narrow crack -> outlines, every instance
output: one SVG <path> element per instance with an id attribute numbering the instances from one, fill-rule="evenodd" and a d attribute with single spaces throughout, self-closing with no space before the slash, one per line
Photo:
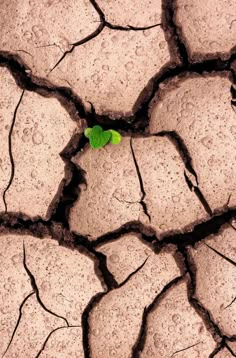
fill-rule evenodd
<path id="1" fill-rule="evenodd" d="M 231 264 L 235 266 L 236 266 L 236 262 L 235 262 L 231 259 L 226 256 L 214 248 L 209 245 L 210 244 L 204 243 L 205 247 L 206 246 L 217 254 L 221 257 L 227 261 Z"/>
<path id="2" fill-rule="evenodd" d="M 184 275 L 182 275 L 177 277 L 167 284 L 155 298 L 151 304 L 147 307 L 144 308 L 143 314 L 142 321 L 139 334 L 137 340 L 132 349 L 132 358 L 136 358 L 140 356 L 140 352 L 142 352 L 144 347 L 147 335 L 147 324 L 148 316 L 152 311 L 152 310 L 156 308 L 159 304 L 165 297 L 169 290 L 178 284 L 184 277 Z"/>
<path id="3" fill-rule="evenodd" d="M 38 288 L 36 282 L 35 278 L 29 269 L 26 262 L 26 253 L 24 241 L 23 242 L 23 265 L 29 277 L 31 285 L 33 290 L 36 295 L 37 300 L 41 307 L 48 313 L 52 315 L 65 321 L 67 326 L 69 327 L 69 324 L 66 318 L 57 314 L 53 312 L 45 306 L 40 297 Z"/>
<path id="4" fill-rule="evenodd" d="M 73 325 L 69 326 L 61 326 L 56 328 L 49 333 L 43 344 L 41 348 L 35 357 L 36 358 L 38 358 L 45 349 L 46 346 L 51 336 L 57 331 L 62 329 L 75 328 L 81 328 L 81 326 L 76 325 Z"/>
<path id="5" fill-rule="evenodd" d="M 162 131 L 158 133 L 152 134 L 153 135 L 159 137 L 157 136 L 163 137 L 163 136 L 168 138 L 175 147 L 177 150 L 181 158 L 184 163 L 186 168 L 194 177 L 198 186 L 198 177 L 196 172 L 193 166 L 193 160 L 189 151 L 183 139 L 179 134 L 179 133 L 174 130 L 172 131 Z"/>
<path id="6" fill-rule="evenodd" d="M 212 216 L 213 214 L 212 210 L 209 205 L 206 199 L 199 188 L 199 187 L 194 185 L 189 178 L 185 170 L 184 173 L 184 177 L 187 184 L 191 192 L 193 191 L 202 205 L 204 209 L 209 216 Z"/>
<path id="7" fill-rule="evenodd" d="M 140 201 L 140 203 L 143 209 L 144 214 L 148 217 L 149 222 L 151 223 L 151 217 L 149 213 L 148 214 L 148 209 L 146 204 L 144 200 L 146 195 L 144 188 L 144 186 L 141 174 L 136 157 L 135 156 L 135 155 L 132 143 L 132 135 L 130 138 L 130 146 L 133 159 L 137 174 L 139 180 L 140 188 L 142 195 Z"/>
<path id="8" fill-rule="evenodd" d="M 228 308 L 236 301 L 236 297 L 229 303 L 231 304 L 229 304 L 225 307 L 222 309 L 224 310 Z"/>
<path id="9" fill-rule="evenodd" d="M 19 315 L 15 326 L 9 342 L 6 349 L 3 354 L 2 356 L 3 358 L 9 349 L 16 333 L 18 327 L 20 323 L 22 315 L 22 311 L 25 304 L 32 295 L 36 293 L 34 292 L 32 292 L 26 296 L 22 302 L 19 308 Z"/>
<path id="10" fill-rule="evenodd" d="M 182 349 L 177 351 L 173 353 L 170 357 L 172 357 L 177 354 L 181 352 L 185 351 L 194 347 L 200 344 L 201 343 L 203 342 L 199 342 L 197 343 L 192 345 L 187 347 L 187 348 Z"/>
<path id="11" fill-rule="evenodd" d="M 153 134 L 154 136 L 161 137 L 167 137 L 170 141 L 175 147 L 179 154 L 183 162 L 187 171 L 184 172 L 184 174 L 185 180 L 190 190 L 194 192 L 200 202 L 208 215 L 212 216 L 212 211 L 206 199 L 201 191 L 198 186 L 199 184 L 198 177 L 196 172 L 193 166 L 193 161 L 189 151 L 183 139 L 175 130 L 173 131 L 162 131 L 158 133 Z M 194 177 L 197 185 L 194 184 L 190 179 L 187 174 L 188 170 Z"/>
<path id="12" fill-rule="evenodd" d="M 228 350 L 231 354 L 232 356 L 236 357 L 236 355 L 229 345 L 226 343 L 225 345 Z"/>
<path id="13" fill-rule="evenodd" d="M 126 279 L 117 286 L 117 288 L 119 288 L 125 285 L 132 277 L 133 276 L 137 273 L 143 268 L 150 256 L 148 256 L 140 266 L 134 271 L 129 274 Z"/>
<path id="14" fill-rule="evenodd" d="M 11 125 L 9 132 L 8 139 L 8 143 L 9 155 L 11 166 L 11 173 L 9 181 L 7 186 L 4 190 L 3 195 L 3 200 L 5 208 L 5 213 L 7 213 L 7 209 L 6 194 L 10 187 L 12 183 L 14 178 L 15 168 L 14 160 L 12 150 L 12 134 L 14 127 L 16 119 L 18 109 L 20 105 L 25 91 L 23 90 L 21 94 L 20 98 L 17 104 L 13 114 L 13 117 Z"/>

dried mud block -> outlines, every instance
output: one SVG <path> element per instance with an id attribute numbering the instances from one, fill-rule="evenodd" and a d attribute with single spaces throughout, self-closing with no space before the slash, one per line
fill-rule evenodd
<path id="1" fill-rule="evenodd" d="M 22 316 L 14 337 L 8 351 L 7 352 L 4 357 L 7 358 L 17 358 L 21 357 L 30 358 L 35 357 L 38 352 L 41 348 L 42 344 L 49 333 L 54 329 L 59 326 L 63 324 L 63 321 L 47 312 L 40 306 L 34 294 L 28 299 L 22 309 Z"/>
<path id="2" fill-rule="evenodd" d="M 147 316 L 146 335 L 143 349 L 140 355 L 143 358 L 149 357 L 162 358 L 176 357 L 187 358 L 208 358 L 210 354 L 215 348 L 216 344 L 211 335 L 206 329 L 201 318 L 192 307 L 189 303 L 188 299 L 186 282 L 183 281 L 166 292 L 168 293 L 157 303 L 153 307 Z"/>
<path id="3" fill-rule="evenodd" d="M 70 85 L 73 90 L 81 97 L 84 102 L 92 102 L 98 114 L 108 114 L 114 119 L 133 114 L 133 106 L 138 107 L 137 100 L 140 94 L 147 85 L 150 79 L 160 71 L 163 66 L 168 64 L 171 60 L 168 48 L 168 44 L 165 40 L 164 33 L 160 27 L 149 29 L 149 32 L 141 31 L 116 31 L 105 28 L 100 35 L 85 44 L 74 49 L 72 53 L 67 55 L 59 65 L 51 72 L 49 77 L 55 84 L 66 86 Z"/>
<path id="4" fill-rule="evenodd" d="M 47 308 L 59 315 L 66 318 L 70 325 L 80 325 L 82 313 L 89 301 L 96 293 L 103 291 L 100 281 L 95 273 L 94 266 L 94 262 L 88 257 L 78 251 L 72 251 L 58 245 L 58 243 L 50 239 L 37 240 L 33 239 L 25 243 L 27 264 L 30 270 L 35 277 L 40 293 L 40 297 Z"/>
<path id="5" fill-rule="evenodd" d="M 15 109 L 20 99 L 22 91 L 16 84 L 13 78 L 7 69 L 0 67 L 0 141 L 1 145 L 0 158 L 0 211 L 4 211 L 5 207 L 3 199 L 3 194 L 9 183 L 11 175 L 11 166 L 9 150 L 9 134 L 13 119 Z"/>
<path id="6" fill-rule="evenodd" d="M 1 35 L 0 42 L 0 50 L 18 54 L 23 60 L 32 70 L 33 74 L 43 77 L 50 71 L 64 53 L 72 48 L 71 44 L 81 40 L 93 32 L 98 27 L 99 17 L 95 9 L 88 0 L 80 0 L 76 1 L 70 0 L 44 0 L 39 2 L 36 0 L 15 0 L 11 1 L 1 0 L 0 17 L 0 25 L 4 30 Z"/>
<path id="7" fill-rule="evenodd" d="M 142 265 L 142 264 L 149 256 L 153 254 L 151 248 L 141 240 L 137 234 L 126 234 L 117 240 L 103 244 L 96 250 L 101 252 L 107 256 L 107 265 L 109 270 L 114 276 L 117 282 L 120 283 L 124 281 L 129 275 Z"/>
<path id="8" fill-rule="evenodd" d="M 192 257 L 196 267 L 196 296 L 208 311 L 209 310 L 213 318 L 226 336 L 234 335 L 236 328 L 236 304 L 235 300 L 236 284 L 236 276 L 235 267 L 233 263 L 228 262 L 226 258 L 228 258 L 236 262 L 236 244 L 235 240 L 236 236 L 236 231 L 230 227 L 226 227 L 224 231 L 218 235 L 210 236 L 204 243 L 200 243 L 196 249 L 191 249 Z M 220 253 L 215 252 L 206 245 L 208 245 Z M 225 258 L 220 256 L 220 254 L 224 254 Z"/>
<path id="9" fill-rule="evenodd" d="M 163 288 L 167 284 L 174 278 L 179 275 L 179 271 L 171 254 L 162 253 L 158 255 L 153 254 L 147 261 L 144 266 L 121 287 L 110 292 L 104 296 L 96 305 L 90 314 L 89 318 L 90 332 L 89 336 L 91 356 L 94 358 L 107 358 L 112 356 L 122 358 L 131 357 L 132 348 L 138 337 L 141 326 L 143 312 L 145 307 L 151 304 L 156 296 Z"/>
<path id="10" fill-rule="evenodd" d="M 152 0 L 146 0 L 142 1 L 136 0 L 131 1 L 127 0 L 120 0 L 112 1 L 102 0 L 98 0 L 97 2 L 105 15 L 106 21 L 114 25 L 140 27 L 146 27 L 160 23 L 161 23 L 162 7 L 161 0 L 156 1 Z M 146 35 L 148 36 L 150 30 L 146 30 Z"/>
<path id="11" fill-rule="evenodd" d="M 193 192 L 190 191 L 186 183 L 184 176 L 185 167 L 183 162 L 175 147 L 168 138 L 158 137 L 152 137 L 148 138 L 138 138 L 133 140 L 133 146 L 135 155 L 143 181 L 144 188 L 146 195 L 144 199 L 149 214 L 151 218 L 151 226 L 156 230 L 158 234 L 168 231 L 175 230 L 181 230 L 189 224 L 201 219 L 205 216 L 205 210 Z"/>
<path id="12" fill-rule="evenodd" d="M 85 178 L 87 183 L 87 187 L 82 187 L 80 195 L 71 210 L 69 219 L 70 229 L 84 235 L 88 235 L 92 239 L 107 232 L 117 229 L 126 222 L 134 220 L 138 220 L 139 216 L 142 211 L 142 207 L 139 203 L 141 196 L 139 182 L 130 148 L 130 138 L 123 138 L 121 144 L 117 146 L 113 145 L 109 145 L 97 150 L 91 149 L 87 144 L 83 153 L 79 153 L 73 160 L 75 164 L 80 166 L 86 173 Z"/>
<path id="13" fill-rule="evenodd" d="M 166 83 L 159 92 L 151 106 L 150 112 L 151 116 L 150 123 L 150 130 L 152 133 L 164 130 L 171 131 L 175 130 L 184 142 L 192 158 L 193 166 L 197 174 L 200 189 L 211 208 L 213 210 L 225 207 L 230 197 L 229 206 L 236 206 L 236 201 L 235 186 L 236 168 L 235 164 L 236 148 L 236 115 L 231 106 L 231 96 L 230 91 L 231 83 L 227 77 L 226 73 L 219 76 L 215 74 L 202 76 L 194 75 L 195 76 L 187 75 L 183 78 L 177 78 Z"/>
<path id="14" fill-rule="evenodd" d="M 176 23 L 180 33 L 185 41 L 187 46 L 190 59 L 196 61 L 205 58 L 218 56 L 224 59 L 229 58 L 231 49 L 236 46 L 236 19 L 235 21 L 236 3 L 234 0 L 208 0 L 207 2 L 203 0 L 190 2 L 187 0 L 177 0 L 176 3 L 175 13 Z"/>
<path id="15" fill-rule="evenodd" d="M 65 164 L 60 156 L 60 153 L 68 143 L 73 134 L 77 129 L 76 123 L 72 121 L 69 115 L 56 99 L 52 98 L 45 98 L 33 92 L 25 92 L 21 103 L 18 109 L 15 123 L 12 135 L 12 151 L 14 162 L 14 176 L 10 187 L 6 194 L 6 199 L 8 211 L 22 212 L 33 217 L 38 216 L 48 219 L 51 213 L 49 208 L 60 195 L 64 177 L 65 177 Z"/>
<path id="16" fill-rule="evenodd" d="M 22 238 L 8 235 L 2 235 L 0 238 L 0 263 L 1 261 L 0 270 L 0 337 L 0 355 L 2 356 L 7 347 L 18 318 L 20 305 L 24 299 L 32 290 L 28 277 L 23 266 L 23 243 Z M 25 237 L 26 241 L 28 238 L 26 235 Z"/>
<path id="17" fill-rule="evenodd" d="M 81 344 L 82 338 L 82 332 L 80 328 L 71 327 L 67 328 L 64 327 L 53 332 L 46 344 L 40 355 L 40 358 L 63 358 L 67 357 L 74 358 L 84 358 L 84 353 L 83 348 Z"/>

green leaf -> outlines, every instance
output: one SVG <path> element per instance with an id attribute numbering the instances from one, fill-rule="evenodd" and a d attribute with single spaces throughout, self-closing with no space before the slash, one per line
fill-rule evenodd
<path id="1" fill-rule="evenodd" d="M 89 138 L 90 144 L 92 148 L 97 149 L 102 147 L 106 145 L 109 141 L 112 135 L 110 131 L 103 131 L 102 127 L 98 125 L 95 125 L 91 130 L 89 134 Z"/>
<path id="2" fill-rule="evenodd" d="M 88 128 L 90 127 L 86 128 L 86 130 L 84 132 L 85 137 L 89 138 L 90 136 L 90 134 L 92 130 L 92 128 Z"/>
<path id="3" fill-rule="evenodd" d="M 122 138 L 121 134 L 118 132 L 114 130 L 110 129 L 109 131 L 111 132 L 111 136 L 110 143 L 115 144 L 119 144 Z"/>

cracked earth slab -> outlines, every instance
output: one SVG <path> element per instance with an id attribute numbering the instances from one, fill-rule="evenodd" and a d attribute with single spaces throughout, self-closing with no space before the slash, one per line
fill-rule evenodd
<path id="1" fill-rule="evenodd" d="M 235 166 L 233 165 L 236 153 L 235 136 L 236 130 L 235 121 L 236 117 L 231 105 L 231 92 L 230 94 L 231 83 L 228 77 L 228 73 L 223 72 L 219 75 L 214 74 L 201 76 L 196 74 L 192 75 L 188 73 L 181 77 L 177 77 L 163 84 L 161 89 L 152 104 L 150 111 L 150 129 L 151 133 L 163 131 L 175 131 L 183 140 L 188 150 L 192 160 L 192 165 L 197 175 L 198 182 L 198 186 L 212 210 L 221 209 L 227 207 L 234 207 L 236 203 L 236 199 L 234 191 Z"/>
<path id="2" fill-rule="evenodd" d="M 55 329 L 62 326 L 76 330 L 76 340 L 73 332 L 71 339 L 72 344 L 78 347 L 78 352 L 83 351 L 82 338 L 82 329 L 81 316 L 90 299 L 96 294 L 104 291 L 101 283 L 95 273 L 93 260 L 84 253 L 69 250 L 59 246 L 57 242 L 49 238 L 40 240 L 30 236 L 13 235 L 1 236 L 1 317 L 1 335 L 4 339 L 4 343 L 1 347 L 1 354 L 8 348 L 5 357 L 18 357 L 25 356 L 30 357 L 44 354 L 43 345 L 49 334 Z M 63 334 L 52 335 L 46 346 L 48 350 L 52 349 L 59 350 L 64 341 Z M 23 255 L 23 240 L 25 248 L 25 261 Z M 33 295 L 24 300 L 33 290 Z"/>
<path id="3" fill-rule="evenodd" d="M 8 211 L 21 212 L 34 217 L 39 216 L 47 219 L 50 216 L 51 208 L 57 199 L 56 194 L 60 195 L 64 183 L 65 171 L 65 164 L 60 156 L 60 152 L 65 148 L 74 133 L 76 133 L 78 128 L 75 122 L 72 121 L 69 115 L 56 98 L 45 98 L 33 92 L 25 91 L 24 92 L 14 117 L 13 113 L 22 92 L 16 84 L 13 79 L 5 69 L 1 69 L 2 73 L 1 80 L 1 90 L 3 94 L 1 101 L 1 107 L 2 117 L 6 123 L 3 132 L 1 132 L 3 149 L 2 159 L 2 170 L 4 174 L 3 179 L 1 177 L 1 186 L 4 190 L 5 208 Z M 11 141 L 11 146 L 9 143 L 9 138 Z"/>
<path id="4" fill-rule="evenodd" d="M 188 0 L 176 0 L 174 8 L 175 12 L 175 21 L 178 33 L 182 36 L 185 41 L 191 61 L 197 61 L 205 58 L 214 57 L 216 53 L 220 57 L 224 59 L 229 58 L 231 49 L 235 49 L 236 43 L 236 38 L 235 34 L 236 30 L 236 19 L 235 15 L 236 9 L 236 4 L 234 0 L 226 0 L 194 1 L 190 3 Z"/>
<path id="5" fill-rule="evenodd" d="M 145 224 L 149 225 L 156 230 L 158 234 L 173 230 L 180 230 L 189 224 L 205 217 L 205 211 L 195 194 L 189 190 L 184 177 L 184 164 L 173 144 L 167 138 L 159 137 L 137 138 L 132 139 L 132 146 L 130 146 L 130 138 L 126 137 L 122 139 L 122 145 L 118 146 L 109 145 L 96 151 L 92 150 L 88 145 L 72 160 L 86 172 L 85 178 L 87 185 L 82 187 L 80 195 L 70 212 L 70 229 L 82 235 L 88 235 L 92 240 L 98 236 L 117 229 L 126 222 L 138 220 Z M 135 168 L 135 159 L 137 163 Z M 146 150 L 142 151 L 145 146 Z M 146 205 L 145 209 L 142 204 Z M 138 174 L 140 171 L 140 179 Z"/>
<path id="6" fill-rule="evenodd" d="M 49 79 L 57 85 L 68 86 L 68 83 L 75 93 L 79 94 L 81 98 L 84 102 L 92 102 L 97 114 L 108 114 L 113 118 L 119 118 L 123 116 L 131 115 L 138 105 L 136 102 L 140 94 L 148 84 L 149 80 L 157 74 L 163 67 L 168 65 L 173 62 L 168 49 L 168 45 L 165 39 L 164 33 L 160 26 L 152 29 L 141 31 L 115 31 L 108 28 L 105 28 L 100 35 L 85 44 L 74 49 L 74 51 L 64 58 L 62 62 L 50 73 Z"/>
<path id="7" fill-rule="evenodd" d="M 39 3 L 34 0 L 16 0 L 9 2 L 4 0 L 1 4 L 0 15 L 0 24 L 4 31 L 1 36 L 0 41 L 0 50 L 9 52 L 19 54 L 23 61 L 27 64 L 34 74 L 41 77 L 45 77 L 65 51 L 70 50 L 73 43 L 82 39 L 87 36 L 95 30 L 99 21 L 99 17 L 96 11 L 90 2 L 81 0 L 75 2 L 71 0 L 62 1 L 58 0 L 44 0 Z"/>
<path id="8" fill-rule="evenodd" d="M 235 303 L 235 284 L 236 280 L 235 269 L 236 262 L 235 251 L 235 241 L 236 231 L 231 226 L 227 225 L 221 230 L 219 234 L 210 236 L 203 242 L 199 243 L 196 247 L 189 250 L 195 265 L 196 275 L 196 296 L 200 301 L 210 312 L 214 320 L 226 336 L 231 336 L 235 335 L 236 324 L 235 315 L 236 306 Z"/>
<path id="9" fill-rule="evenodd" d="M 187 281 L 186 279 L 169 289 L 163 299 L 153 306 L 147 317 L 146 328 L 146 336 L 144 341 L 142 350 L 139 354 L 140 357 L 150 357 L 163 358 L 167 357 L 196 358 L 208 358 L 210 354 L 215 348 L 216 344 L 204 325 L 202 320 L 191 305 L 189 304 L 187 292 Z"/>
<path id="10" fill-rule="evenodd" d="M 102 357 L 131 357 L 131 351 L 138 337 L 141 325 L 144 308 L 149 305 L 153 301 L 155 297 L 163 288 L 170 281 L 179 276 L 179 270 L 175 263 L 173 256 L 169 253 L 162 253 L 157 256 L 151 252 L 147 259 L 143 264 L 126 282 L 116 289 L 109 292 L 104 296 L 100 300 L 94 307 L 89 316 L 89 323 L 90 327 L 89 336 L 89 341 L 91 356 L 95 358 Z"/>

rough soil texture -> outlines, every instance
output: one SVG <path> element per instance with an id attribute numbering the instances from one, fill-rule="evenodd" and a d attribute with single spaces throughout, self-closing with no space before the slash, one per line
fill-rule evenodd
<path id="1" fill-rule="evenodd" d="M 0 356 L 10 358 L 68 358 L 139 358 L 213 358 L 236 357 L 236 193 L 236 38 L 235 1 L 189 1 L 67 0 L 16 0 L 12 1 L 2 0 L 0 10 L 0 256 Z M 115 129 L 123 135 L 120 145 L 108 144 L 100 149 L 92 149 L 84 135 L 84 129 L 100 124 L 104 130 Z"/>

